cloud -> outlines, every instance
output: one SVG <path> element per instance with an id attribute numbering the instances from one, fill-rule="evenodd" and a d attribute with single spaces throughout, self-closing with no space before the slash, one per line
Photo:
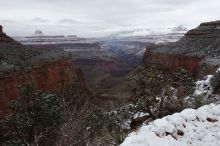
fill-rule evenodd
<path id="1" fill-rule="evenodd" d="M 57 22 L 60 24 L 77 24 L 81 22 L 78 21 L 73 19 L 65 18 L 66 19 L 62 19 Z"/>
<path id="2" fill-rule="evenodd" d="M 43 18 L 37 17 L 35 18 L 33 18 L 32 21 L 38 23 L 44 23 L 50 21 L 48 20 Z"/>
<path id="3" fill-rule="evenodd" d="M 21 0 L 14 6 L 14 2 L 9 0 L 5 1 L 2 0 L 0 7 L 1 12 L 0 15 L 0 20 L 11 20 L 17 23 L 11 24 L 0 21 L 2 23 L 6 26 L 6 31 L 16 35 L 21 33 L 28 35 L 28 33 L 32 34 L 35 29 L 44 29 L 49 32 L 53 32 L 57 34 L 69 34 L 67 33 L 93 36 L 104 35 L 112 31 L 121 30 L 125 30 L 137 28 L 169 27 L 180 25 L 183 25 L 191 28 L 196 26 L 203 21 L 211 21 L 220 19 L 220 8 L 219 10 L 220 0 L 214 0 L 209 1 L 205 0 Z M 24 28 L 28 28 L 28 30 L 21 30 Z"/>
<path id="4" fill-rule="evenodd" d="M 3 20 L 0 20 L 0 22 L 7 23 L 16 23 L 16 21 L 7 19 Z"/>

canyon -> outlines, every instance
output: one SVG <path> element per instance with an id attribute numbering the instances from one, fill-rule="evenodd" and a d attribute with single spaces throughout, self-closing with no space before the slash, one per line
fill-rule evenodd
<path id="1" fill-rule="evenodd" d="M 160 34 L 150 34 L 139 36 L 132 36 L 137 32 L 127 32 L 118 36 L 111 36 L 103 38 L 81 38 L 75 35 L 65 36 L 61 35 L 55 36 L 46 35 L 40 30 L 36 31 L 33 36 L 12 38 L 7 36 L 0 26 L 0 116 L 7 112 L 7 103 L 10 101 L 19 97 L 19 90 L 26 82 L 34 82 L 37 89 L 42 89 L 48 92 L 64 96 L 63 91 L 74 87 L 74 91 L 75 95 L 70 98 L 77 98 L 86 104 L 85 93 L 89 92 L 91 96 L 89 102 L 108 111 L 114 110 L 124 104 L 126 105 L 130 104 L 131 95 L 127 80 L 129 75 L 135 72 L 138 66 L 142 65 L 149 66 L 155 66 L 169 75 L 173 75 L 177 69 L 182 68 L 189 72 L 195 79 L 213 72 L 220 66 L 220 54 L 219 50 L 220 44 L 220 21 L 201 23 L 197 28 L 191 30 L 184 34 L 186 30 L 182 27 L 176 27 L 172 33 Z M 220 90 L 219 77 L 219 72 L 216 72 L 215 79 L 215 86 L 210 87 L 208 83 L 203 85 L 208 89 L 213 90 L 212 92 L 218 94 Z M 161 79 L 158 83 L 161 84 Z"/>
<path id="2" fill-rule="evenodd" d="M 0 60 L 1 58 L 0 67 L 0 115 L 4 114 L 7 110 L 7 105 L 10 100 L 18 98 L 20 94 L 20 88 L 28 82 L 33 82 L 37 89 L 42 89 L 48 92 L 53 93 L 59 93 L 64 90 L 69 88 L 71 84 L 76 84 L 75 93 L 79 96 L 85 92 L 86 87 L 83 72 L 72 64 L 72 59 L 71 54 L 66 52 L 62 50 L 42 48 L 38 49 L 32 48 L 21 44 L 5 34 L 2 30 L 2 26 L 0 26 Z"/>
<path id="3" fill-rule="evenodd" d="M 81 68 L 85 75 L 85 82 L 91 90 L 97 92 L 98 96 L 103 100 L 110 99 L 116 99 L 129 96 L 127 86 L 127 77 L 132 70 L 141 64 L 148 65 L 155 65 L 166 72 L 172 74 L 179 68 L 183 68 L 192 74 L 196 78 L 202 77 L 207 74 L 214 72 L 219 65 L 218 56 L 218 49 L 217 49 L 219 38 L 218 34 L 219 28 L 219 21 L 214 22 L 203 23 L 198 27 L 189 31 L 185 27 L 181 26 L 170 28 L 166 31 L 162 30 L 153 31 L 149 29 L 141 29 L 123 32 L 119 32 L 103 38 L 82 38 L 75 35 L 64 36 L 60 35 L 55 36 L 51 35 L 46 35 L 41 31 L 36 31 L 33 36 L 23 37 L 16 37 L 15 39 L 24 45 L 28 47 L 34 48 L 39 50 L 47 48 L 58 51 L 64 50 L 66 53 L 70 53 L 72 57 L 71 61 L 73 65 Z"/>
<path id="4" fill-rule="evenodd" d="M 86 83 L 91 90 L 97 92 L 99 99 L 105 101 L 109 99 L 112 100 L 122 99 L 124 97 L 128 97 L 129 95 L 127 87 L 127 77 L 130 72 L 135 68 L 141 64 L 145 52 L 145 48 L 149 47 L 155 44 L 166 44 L 170 42 L 174 42 L 181 38 L 187 30 L 184 26 L 178 26 L 176 27 L 167 29 L 165 32 L 159 29 L 156 31 L 152 30 L 149 34 L 145 29 L 132 30 L 128 32 L 119 32 L 116 34 L 100 38 L 84 38 L 73 35 L 66 36 L 60 35 L 47 35 L 42 31 L 36 31 L 32 36 L 20 37 L 15 37 L 15 39 L 24 45 L 34 48 L 48 48 L 60 50 L 64 50 L 67 52 L 72 54 L 72 63 L 82 69 L 85 75 L 85 79 Z"/>

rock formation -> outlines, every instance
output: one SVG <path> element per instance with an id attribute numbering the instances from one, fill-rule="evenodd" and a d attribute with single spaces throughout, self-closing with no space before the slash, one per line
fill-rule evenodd
<path id="1" fill-rule="evenodd" d="M 57 93 L 69 87 L 71 83 L 79 82 L 77 88 L 78 92 L 75 92 L 81 94 L 85 88 L 86 88 L 82 72 L 76 71 L 76 70 L 72 63 L 71 54 L 67 53 L 62 50 L 52 49 L 39 49 L 27 47 L 22 45 L 6 35 L 3 31 L 0 35 L 0 115 L 5 112 L 7 106 L 7 102 L 18 97 L 20 93 L 19 92 L 19 88 L 24 84 L 29 81 L 33 81 L 38 89 L 43 89 L 49 92 Z M 82 76 L 78 77 L 81 72 Z"/>
<path id="2" fill-rule="evenodd" d="M 6 42 L 10 43 L 8 42 L 13 43 L 11 42 L 16 43 L 13 39 L 7 36 L 3 31 L 3 28 L 0 24 L 0 43 L 6 43 Z"/>
<path id="3" fill-rule="evenodd" d="M 184 37 L 183 37 L 178 41 L 169 45 L 163 46 L 157 46 L 152 48 L 148 48 L 145 54 L 144 60 L 144 64 L 148 65 L 152 63 L 157 64 L 165 70 L 170 72 L 174 72 L 178 67 L 182 67 L 195 75 L 206 74 L 215 71 L 218 66 L 220 66 L 220 21 L 216 21 L 212 22 L 201 23 L 198 27 L 187 32 Z"/>
<path id="4" fill-rule="evenodd" d="M 182 25 L 179 25 L 179 26 L 172 28 L 171 33 L 185 33 L 189 30 L 187 28 Z"/>
<path id="5" fill-rule="evenodd" d="M 183 68 L 190 72 L 192 75 L 196 75 L 197 69 L 201 60 L 200 58 L 191 56 L 186 56 L 179 54 L 157 53 L 153 52 L 153 50 L 149 49 L 147 49 L 145 53 L 145 56 L 143 62 L 148 65 L 151 64 L 151 65 L 153 64 L 157 66 L 161 69 L 168 73 L 172 73 L 171 74 L 176 71 L 179 67 Z"/>
<path id="6" fill-rule="evenodd" d="M 34 34 L 32 35 L 35 36 L 43 36 L 44 35 L 43 31 L 39 30 L 36 30 Z"/>
<path id="7" fill-rule="evenodd" d="M 0 33 L 3 33 L 3 28 L 0 24 Z"/>

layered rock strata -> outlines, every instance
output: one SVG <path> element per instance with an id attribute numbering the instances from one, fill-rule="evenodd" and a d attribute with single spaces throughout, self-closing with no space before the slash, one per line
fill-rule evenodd
<path id="1" fill-rule="evenodd" d="M 148 48 L 145 54 L 144 59 L 144 64 L 148 64 L 155 63 L 164 69 L 170 72 L 175 72 L 176 69 L 180 67 L 185 69 L 197 76 L 203 76 L 200 74 L 206 74 L 211 73 L 216 70 L 216 68 L 220 66 L 220 21 L 215 21 L 213 22 L 208 22 L 200 24 L 198 27 L 187 32 L 184 37 L 183 37 L 178 41 L 165 46 L 157 46 L 153 48 Z"/>
<path id="2" fill-rule="evenodd" d="M 76 70 L 72 63 L 71 54 L 67 53 L 62 50 L 52 49 L 38 49 L 25 46 L 22 45 L 6 35 L 6 34 L 2 32 L 2 27 L 0 27 L 0 115 L 4 113 L 7 109 L 7 104 L 9 101 L 18 97 L 20 93 L 19 88 L 23 85 L 28 82 L 34 82 L 37 89 L 42 89 L 46 91 L 54 93 L 58 93 L 70 87 L 70 84 L 75 83 L 78 85 L 75 89 L 79 98 L 85 88 L 85 84 L 83 76 L 83 73 Z"/>

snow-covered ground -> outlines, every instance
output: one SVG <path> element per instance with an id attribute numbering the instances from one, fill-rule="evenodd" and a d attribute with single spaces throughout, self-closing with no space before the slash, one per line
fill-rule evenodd
<path id="1" fill-rule="evenodd" d="M 172 115 L 164 117 L 164 118 L 156 120 L 148 125 L 144 125 L 137 131 L 131 133 L 120 146 L 220 146 L 220 104 L 217 105 L 213 104 L 203 106 L 196 110 L 192 109 L 185 109 L 180 113 L 176 113 Z"/>

